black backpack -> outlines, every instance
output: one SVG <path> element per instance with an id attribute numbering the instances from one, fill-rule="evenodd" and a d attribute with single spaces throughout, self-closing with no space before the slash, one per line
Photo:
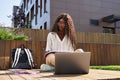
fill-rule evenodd
<path id="1" fill-rule="evenodd" d="M 12 68 L 15 69 L 30 69 L 34 68 L 34 66 L 32 54 L 31 52 L 33 52 L 29 49 L 25 48 L 15 48 L 17 49 L 12 49 Z"/>

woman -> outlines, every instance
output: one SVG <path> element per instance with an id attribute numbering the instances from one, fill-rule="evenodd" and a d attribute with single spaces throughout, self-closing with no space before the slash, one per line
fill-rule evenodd
<path id="1" fill-rule="evenodd" d="M 46 59 L 46 64 L 41 65 L 41 69 L 44 70 L 48 71 L 49 70 L 53 70 L 55 65 L 55 52 L 74 52 L 75 48 L 76 49 L 75 30 L 74 26 L 73 21 L 70 15 L 66 13 L 62 13 L 62 14 L 58 16 L 54 24 L 52 31 L 48 34 L 47 38 L 46 51 L 45 55 Z"/>

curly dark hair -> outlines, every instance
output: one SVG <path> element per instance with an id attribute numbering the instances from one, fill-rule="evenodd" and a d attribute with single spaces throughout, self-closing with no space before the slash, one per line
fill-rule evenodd
<path id="1" fill-rule="evenodd" d="M 59 23 L 60 19 L 63 19 L 65 22 L 65 35 L 66 33 L 69 38 L 70 38 L 73 48 L 76 49 L 76 37 L 75 30 L 74 26 L 73 21 L 70 15 L 66 13 L 62 13 L 62 14 L 58 16 L 55 22 L 51 31 L 54 32 L 58 33 L 59 32 L 58 21 Z"/>

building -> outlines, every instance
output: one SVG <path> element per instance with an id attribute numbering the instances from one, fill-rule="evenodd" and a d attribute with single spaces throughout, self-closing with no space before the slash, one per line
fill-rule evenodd
<path id="1" fill-rule="evenodd" d="M 23 10 L 25 14 L 25 25 L 31 25 L 31 28 L 36 29 L 50 29 L 52 26 L 57 16 L 61 13 L 66 12 L 64 13 L 69 13 L 72 17 L 75 25 L 76 31 L 84 32 L 88 32 L 109 33 L 120 33 L 120 9 L 119 11 L 120 4 L 120 0 L 22 0 L 20 6 Z"/>
<path id="2" fill-rule="evenodd" d="M 16 27 L 24 27 L 36 29 L 50 29 L 50 7 L 49 8 L 50 4 L 50 0 L 21 0 L 21 2 L 19 8 L 17 6 L 17 9 L 15 5 L 13 8 L 13 26 Z M 16 16 L 21 16 L 22 15 L 16 13 L 20 11 L 21 10 L 23 11 L 25 16 L 24 15 L 25 20 L 23 19 L 22 21 L 18 22 L 18 19 L 22 18 L 20 17 L 19 18 Z M 20 26 L 23 21 L 24 25 L 25 26 Z"/>

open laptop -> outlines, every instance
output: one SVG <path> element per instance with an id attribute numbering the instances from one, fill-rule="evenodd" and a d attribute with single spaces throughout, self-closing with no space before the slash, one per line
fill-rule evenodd
<path id="1" fill-rule="evenodd" d="M 90 58 L 91 52 L 76 53 L 71 53 L 67 52 L 69 53 L 65 52 L 59 52 L 55 53 L 55 74 L 87 74 L 89 72 Z"/>

